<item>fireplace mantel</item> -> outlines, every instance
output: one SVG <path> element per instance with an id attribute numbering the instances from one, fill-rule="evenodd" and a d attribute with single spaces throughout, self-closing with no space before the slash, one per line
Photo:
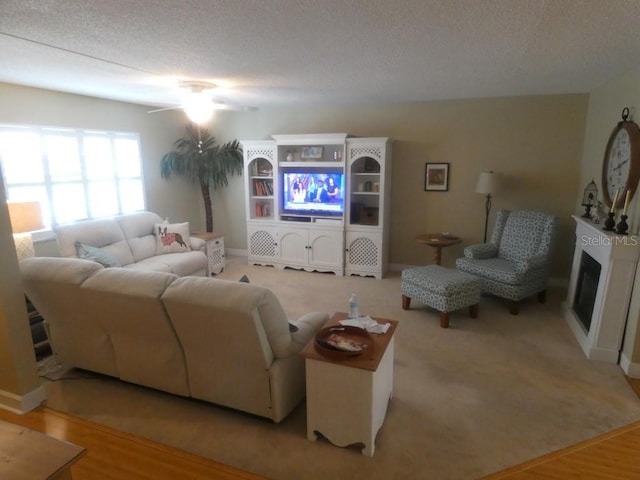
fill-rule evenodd
<path id="1" fill-rule="evenodd" d="M 563 305 L 564 317 L 577 339 L 587 358 L 612 363 L 618 363 L 638 259 L 640 255 L 640 238 L 634 235 L 620 235 L 602 230 L 602 225 L 598 225 L 576 216 L 572 216 L 576 222 L 576 241 L 571 274 L 566 302 Z M 581 262 L 583 251 L 599 263 L 601 267 L 593 311 L 588 331 L 579 319 L 573 308 L 576 293 Z"/>

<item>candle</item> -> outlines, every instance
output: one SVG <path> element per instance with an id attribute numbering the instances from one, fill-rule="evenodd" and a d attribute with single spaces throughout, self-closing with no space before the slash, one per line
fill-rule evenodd
<path id="1" fill-rule="evenodd" d="M 627 190 L 625 200 L 624 206 L 623 215 L 627 215 L 627 210 L 630 197 L 630 190 Z"/>
<path id="2" fill-rule="evenodd" d="M 615 213 L 615 208 L 619 192 L 619 188 L 618 188 L 615 193 L 614 197 L 610 210 L 610 212 Z"/>

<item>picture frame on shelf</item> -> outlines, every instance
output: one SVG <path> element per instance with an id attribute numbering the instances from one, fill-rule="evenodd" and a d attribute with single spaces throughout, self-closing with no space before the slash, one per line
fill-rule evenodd
<path id="1" fill-rule="evenodd" d="M 425 176 L 424 191 L 448 191 L 449 173 L 449 163 L 425 163 Z"/>
<path id="2" fill-rule="evenodd" d="M 322 158 L 323 150 L 323 146 L 308 146 L 302 148 L 301 159 L 306 160 L 318 160 Z"/>

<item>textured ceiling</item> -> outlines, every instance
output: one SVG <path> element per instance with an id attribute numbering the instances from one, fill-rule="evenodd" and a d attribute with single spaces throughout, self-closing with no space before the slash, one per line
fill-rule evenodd
<path id="1" fill-rule="evenodd" d="M 216 98 L 227 103 L 262 108 L 294 105 L 415 102 L 445 99 L 588 92 L 640 64 L 640 0 L 197 0 L 0 0 L 0 81 L 154 106 L 180 104 L 180 80 L 199 80 L 217 83 Z"/>

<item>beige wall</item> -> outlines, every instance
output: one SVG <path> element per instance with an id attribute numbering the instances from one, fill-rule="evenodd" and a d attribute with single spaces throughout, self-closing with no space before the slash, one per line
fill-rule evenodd
<path id="1" fill-rule="evenodd" d="M 390 262 L 401 265 L 425 264 L 431 252 L 413 240 L 418 233 L 449 231 L 461 236 L 465 242 L 443 251 L 443 263 L 451 266 L 466 245 L 481 241 L 484 227 L 484 198 L 474 192 L 478 172 L 490 169 L 504 173 L 506 187 L 493 200 L 490 228 L 498 208 L 536 208 L 560 216 L 560 232 L 553 277 L 567 279 L 574 237 L 569 215 L 576 212 L 575 200 L 581 190 L 580 165 L 588 97 L 584 95 L 563 95 L 461 100 L 414 104 L 273 109 L 253 112 L 219 112 L 210 128 L 220 143 L 233 139 L 258 141 L 280 133 L 347 133 L 358 136 L 388 136 L 394 141 Z M 148 209 L 174 220 L 189 220 L 194 230 L 204 228 L 203 203 L 199 190 L 181 179 L 161 180 L 159 172 L 159 159 L 183 133 L 184 119 L 182 111 L 147 114 L 147 107 L 0 83 L 0 122 L 132 131 L 140 133 Z M 245 204 L 242 177 L 231 177 L 229 188 L 213 193 L 214 230 L 225 232 L 225 243 L 229 248 L 246 250 Z M 449 192 L 423 192 L 425 162 L 450 162 Z M 56 255 L 55 243 L 36 245 L 38 255 Z"/>
<path id="2" fill-rule="evenodd" d="M 590 96 L 581 173 L 581 185 L 586 185 L 593 177 L 598 185 L 599 191 L 602 191 L 601 180 L 601 174 L 605 148 L 608 139 L 614 127 L 621 119 L 621 113 L 624 107 L 629 107 L 636 123 L 640 122 L 640 68 L 636 68 L 624 75 L 611 81 L 592 92 Z M 624 338 L 623 356 L 633 364 L 632 368 L 634 377 L 640 378 L 640 330 L 637 326 L 640 322 L 640 271 L 637 271 Z M 638 205 L 640 201 L 640 194 L 636 193 L 629 206 L 630 231 L 637 234 L 640 224 L 640 209 Z M 576 204 L 580 201 L 578 197 Z"/>
<path id="3" fill-rule="evenodd" d="M 484 226 L 484 197 L 474 192 L 479 171 L 492 170 L 503 172 L 506 186 L 493 200 L 489 232 L 497 209 L 538 209 L 555 214 L 560 218 L 559 240 L 552 276 L 568 279 L 573 243 L 573 227 L 570 215 L 576 212 L 575 200 L 581 187 L 580 167 L 588 95 L 564 95 L 447 101 L 417 104 L 299 108 L 259 111 L 228 116 L 215 130 L 223 137 L 244 140 L 268 139 L 273 134 L 314 133 L 347 133 L 358 136 L 389 136 L 394 142 L 391 225 L 391 263 L 403 265 L 425 264 L 432 253 L 426 247 L 416 243 L 414 237 L 420 233 L 448 231 L 463 237 L 463 243 L 443 251 L 443 264 L 451 266 L 466 245 L 482 241 Z M 242 180 L 234 178 L 229 189 L 216 196 L 217 228 L 224 230 L 226 244 L 234 248 L 246 248 L 246 231 Z M 450 162 L 449 192 L 424 192 L 424 162 Z"/>
<path id="4" fill-rule="evenodd" d="M 602 191 L 601 176 L 604 157 L 604 151 L 609 137 L 617 123 L 621 120 L 621 114 L 624 107 L 629 107 L 632 116 L 636 123 L 640 122 L 640 68 L 637 68 L 597 89 L 590 95 L 581 172 L 581 185 L 583 189 L 593 178 L 597 184 L 600 193 Z M 638 206 L 640 194 L 636 193 L 630 204 L 628 212 L 629 216 L 630 231 L 637 233 L 640 226 L 640 210 Z M 576 204 L 580 204 L 582 189 L 577 197 Z M 608 207 L 603 208 L 608 213 Z"/>
<path id="5" fill-rule="evenodd" d="M 189 221 L 201 229 L 205 222 L 200 213 L 200 192 L 189 183 L 179 180 L 164 181 L 160 176 L 160 160 L 163 154 L 170 150 L 174 141 L 183 135 L 185 123 L 181 112 L 164 112 L 148 114 L 149 107 L 92 98 L 0 83 L 0 123 L 34 125 L 133 132 L 139 133 L 141 142 L 141 150 L 147 207 L 162 216 L 167 216 L 173 221 Z M 47 246 L 38 245 L 38 248 L 45 250 Z M 55 245 L 51 251 L 55 254 Z"/>

